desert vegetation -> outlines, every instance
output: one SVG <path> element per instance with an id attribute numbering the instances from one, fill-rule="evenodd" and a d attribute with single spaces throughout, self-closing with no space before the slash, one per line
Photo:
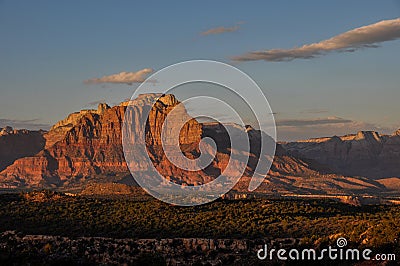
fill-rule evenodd
<path id="1" fill-rule="evenodd" d="M 181 207 L 173 206 L 154 200 L 139 201 L 126 198 L 105 198 L 80 196 L 72 197 L 46 191 L 39 192 L 0 195 L 0 231 L 13 230 L 27 234 L 40 234 L 70 236 L 95 236 L 119 238 L 166 238 L 189 237 L 216 238 L 244 238 L 248 239 L 267 238 L 271 239 L 288 237 L 301 238 L 306 243 L 320 243 L 334 241 L 336 235 L 343 235 L 350 241 L 360 245 L 379 247 L 390 245 L 397 245 L 400 237 L 400 207 L 379 205 L 351 206 L 329 200 L 269 200 L 265 199 L 239 200 L 220 200 L 206 205 L 191 207 Z"/>

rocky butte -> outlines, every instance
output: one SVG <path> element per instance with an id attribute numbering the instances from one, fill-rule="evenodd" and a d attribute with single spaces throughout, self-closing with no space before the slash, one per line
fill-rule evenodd
<path id="1" fill-rule="evenodd" d="M 258 148 L 260 141 L 273 141 L 269 136 L 249 126 L 244 127 L 232 124 L 224 126 L 247 133 L 250 143 L 250 151 L 232 149 L 223 126 L 218 123 L 200 123 L 188 115 L 185 109 L 173 95 L 145 94 L 134 100 L 111 107 L 105 104 L 100 104 L 97 110 L 85 110 L 74 113 L 54 125 L 49 132 L 25 133 L 20 134 L 35 135 L 36 139 L 18 139 L 26 145 L 32 145 L 32 149 L 26 149 L 26 153 L 16 152 L 13 148 L 1 150 L 3 168 L 0 174 L 0 184 L 4 187 L 61 187 L 80 186 L 85 183 L 110 181 L 134 184 L 127 167 L 124 157 L 121 132 L 126 109 L 128 105 L 132 106 L 130 116 L 133 132 L 146 132 L 145 139 L 148 154 L 157 170 L 168 179 L 181 185 L 195 185 L 207 183 L 224 171 L 232 153 L 249 153 L 249 162 L 234 161 L 238 164 L 244 164 L 246 171 L 234 190 L 246 191 L 259 156 L 264 156 Z M 365 132 L 352 136 L 326 138 L 322 140 L 313 140 L 282 144 L 277 144 L 277 151 L 271 169 L 257 191 L 271 193 L 378 193 L 387 191 L 386 185 L 361 172 L 352 172 L 352 169 L 361 169 L 366 160 L 378 158 L 377 171 L 386 167 L 385 173 L 391 173 L 396 177 L 400 176 L 398 161 L 399 151 L 399 131 L 392 136 L 381 136 L 376 133 Z M 186 157 L 194 159 L 200 155 L 199 142 L 204 137 L 212 137 L 217 145 L 216 156 L 204 170 L 194 171 L 186 171 L 177 167 L 168 160 L 161 146 L 161 136 L 162 126 L 167 116 L 172 110 L 181 118 L 188 121 L 179 132 L 179 142 L 181 151 Z M 147 175 L 151 166 L 143 159 L 145 155 L 138 152 L 132 165 L 135 175 Z M 145 110 L 150 110 L 145 131 L 136 122 Z M 0 135 L 0 141 L 5 141 L 7 145 L 14 145 L 11 139 L 2 140 L 7 136 Z M 344 162 L 350 163 L 352 167 L 342 168 Z M 133 142 L 142 140 L 136 136 L 131 136 Z M 349 171 L 337 171 L 345 168 Z"/>

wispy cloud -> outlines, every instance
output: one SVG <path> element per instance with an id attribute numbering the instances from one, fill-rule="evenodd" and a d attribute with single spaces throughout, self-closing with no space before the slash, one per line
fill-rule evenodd
<path id="1" fill-rule="evenodd" d="M 335 36 L 329 39 L 314 43 L 303 45 L 303 46 L 290 49 L 274 49 L 262 51 L 256 51 L 247 53 L 243 55 L 231 57 L 233 61 L 249 61 L 262 60 L 275 62 L 286 61 L 291 61 L 295 59 L 308 59 L 317 57 L 334 51 L 343 52 L 353 52 L 362 48 L 377 48 L 379 43 L 394 40 L 400 38 L 400 18 L 397 19 L 385 20 L 369 25 L 354 29 Z"/>
<path id="2" fill-rule="evenodd" d="M 153 72 L 153 69 L 149 68 L 145 68 L 136 72 L 122 72 L 115 74 L 110 75 L 101 77 L 102 78 L 95 78 L 89 79 L 84 81 L 85 84 L 98 84 L 109 83 L 126 84 L 131 85 L 134 83 L 139 83 L 144 82 L 145 79 L 147 75 Z"/>
<path id="3" fill-rule="evenodd" d="M 288 127 L 311 126 L 329 124 L 335 124 L 350 123 L 354 121 L 346 119 L 345 119 L 338 117 L 327 117 L 329 118 L 309 119 L 290 119 L 280 120 L 276 121 L 277 126 L 281 126 L 281 127 L 285 126 Z"/>
<path id="4" fill-rule="evenodd" d="M 328 113 L 329 111 L 325 109 L 321 109 L 316 108 L 312 109 L 307 109 L 300 112 L 300 113 L 305 114 L 317 114 Z"/>
<path id="5" fill-rule="evenodd" d="M 51 127 L 49 124 L 39 123 L 39 119 L 24 120 L 12 119 L 1 119 L 0 117 L 0 128 L 3 128 L 7 126 L 11 126 L 12 128 L 21 129 L 26 129 L 37 130 L 42 129 L 46 130 L 50 128 Z"/>
<path id="6" fill-rule="evenodd" d="M 240 23 L 236 23 L 236 25 L 229 27 L 222 26 L 210 29 L 200 33 L 200 35 L 204 36 L 211 35 L 224 34 L 222 33 L 234 32 L 240 29 L 240 24 L 242 24 L 245 22 L 238 22 Z"/>

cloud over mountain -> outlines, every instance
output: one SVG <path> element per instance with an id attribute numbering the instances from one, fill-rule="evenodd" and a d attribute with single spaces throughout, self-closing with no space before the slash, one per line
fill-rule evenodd
<path id="1" fill-rule="evenodd" d="M 365 26 L 353 29 L 325 40 L 315 43 L 308 44 L 290 49 L 273 49 L 262 51 L 255 51 L 247 53 L 243 55 L 231 57 L 233 61 L 251 61 L 262 60 L 275 62 L 286 61 L 291 61 L 295 59 L 308 59 L 317 57 L 332 52 L 353 52 L 359 49 L 366 48 L 377 48 L 379 43 L 394 40 L 400 38 L 400 18 L 397 19 L 385 20 Z"/>
<path id="2" fill-rule="evenodd" d="M 89 79 L 84 81 L 85 84 L 96 84 L 109 83 L 126 84 L 130 85 L 133 83 L 139 83 L 144 82 L 145 79 L 147 75 L 153 72 L 153 69 L 149 68 L 145 68 L 136 72 L 122 72 L 115 74 L 110 75 L 101 77 L 102 78 L 95 78 Z"/>
<path id="3" fill-rule="evenodd" d="M 293 119 L 279 120 L 276 122 L 277 126 L 290 126 L 290 127 L 294 126 L 298 127 L 299 126 L 312 126 L 317 125 L 346 123 L 350 123 L 353 121 L 351 120 L 345 119 L 337 117 L 327 117 L 329 118 L 311 119 Z"/>

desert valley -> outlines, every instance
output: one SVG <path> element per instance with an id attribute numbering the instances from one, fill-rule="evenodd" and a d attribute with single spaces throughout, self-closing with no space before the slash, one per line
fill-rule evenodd
<path id="1" fill-rule="evenodd" d="M 219 175 L 229 161 L 231 152 L 246 152 L 231 150 L 224 126 L 247 132 L 250 142 L 250 156 L 243 176 L 232 190 L 215 202 L 199 207 L 174 207 L 154 199 L 136 184 L 127 167 L 121 143 L 121 129 L 127 102 L 111 107 L 104 103 L 100 104 L 97 110 L 85 110 L 71 114 L 47 131 L 12 130 L 9 126 L 1 130 L 0 143 L 1 167 L 0 178 L 2 189 L 0 212 L 2 249 L 0 258 L 4 263 L 15 262 L 82 264 L 124 264 L 175 265 L 205 262 L 214 265 L 242 265 L 250 259 L 252 265 L 260 263 L 254 255 L 262 243 L 268 243 L 273 247 L 324 247 L 340 236 L 346 236 L 354 247 L 370 247 L 387 252 L 396 252 L 400 231 L 398 227 L 400 195 L 400 135 L 398 130 L 391 135 L 380 135 L 376 132 L 364 131 L 351 135 L 326 137 L 301 141 L 276 143 L 276 154 L 271 168 L 261 186 L 254 193 L 247 190 L 259 151 L 260 140 L 271 141 L 270 137 L 248 125 L 243 127 L 235 124 L 199 123 L 182 109 L 179 115 L 189 117 L 179 136 L 181 152 L 190 159 L 199 156 L 199 141 L 204 137 L 212 137 L 217 144 L 217 153 L 212 163 L 202 171 L 191 172 L 182 170 L 170 163 L 160 147 L 160 127 L 168 114 L 180 102 L 172 95 L 146 94 L 132 101 L 137 117 L 144 108 L 151 108 L 145 140 L 150 144 L 148 151 L 154 166 L 170 180 L 184 186 L 194 186 L 209 182 Z M 139 164 L 137 174 L 146 175 L 148 165 Z M 156 97 L 156 104 L 150 107 L 148 103 Z"/>

